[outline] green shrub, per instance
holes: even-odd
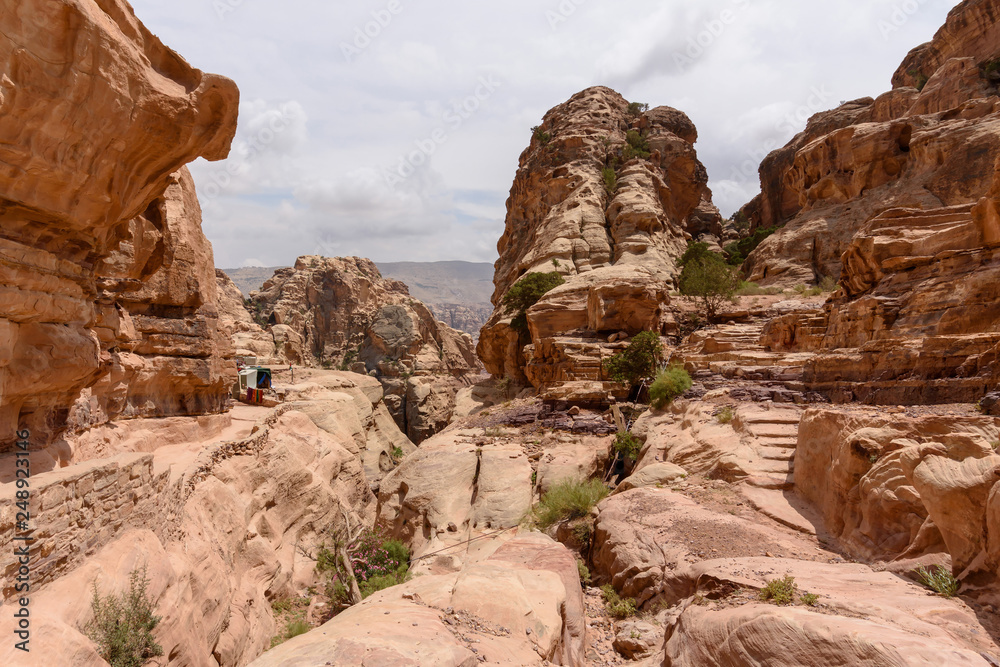
[[[784,578],[775,580],[768,581],[765,587],[761,590],[759,595],[761,600],[777,605],[782,606],[788,605],[794,602],[796,591],[795,578],[788,574]]]
[[[626,431],[622,431],[616,435],[613,446],[615,452],[627,461],[636,461],[643,445],[642,441],[630,432]]]
[[[635,336],[625,350],[604,361],[603,367],[608,376],[612,381],[633,386],[644,380],[652,377],[656,371],[663,349],[658,333],[651,331],[644,331]]]
[[[410,553],[403,543],[396,540],[387,539],[382,531],[374,529],[368,529],[362,533],[351,553],[351,564],[359,584],[375,577],[389,574],[408,567]]]
[[[149,583],[146,566],[130,572],[128,591],[118,595],[110,594],[102,598],[94,582],[91,606],[94,617],[84,628],[86,635],[97,645],[99,655],[113,667],[141,667],[148,659],[163,655],[163,649],[154,639],[152,632],[162,618],[153,614],[154,608],[147,591]]]
[[[505,376],[494,381],[494,386],[500,395],[504,398],[510,399],[516,387],[514,380],[508,376]]]
[[[602,170],[602,174],[606,191],[611,196],[613,196],[617,190],[618,185],[616,171],[611,167],[606,167]]]
[[[693,386],[693,382],[687,371],[682,366],[673,366],[659,371],[649,390],[651,405],[656,409],[664,409],[674,400],[685,393]]]
[[[398,462],[403,459],[405,454],[402,448],[398,447],[393,447],[391,454],[392,461]]]
[[[546,529],[558,522],[587,516],[593,507],[608,495],[609,491],[601,480],[594,479],[588,481],[566,480],[553,487],[544,495],[539,503],[532,511],[534,521],[541,529]]]
[[[326,594],[334,607],[345,605],[349,602],[349,595],[346,585],[339,579],[332,579],[328,584],[326,590]]]
[[[290,620],[286,626],[285,635],[285,639],[290,639],[308,632],[312,629],[310,625],[303,620],[299,619],[297,620]]]
[[[578,569],[578,573],[580,578],[581,584],[585,585],[589,585],[592,581],[592,577],[588,567],[583,561],[578,559],[577,562]]]
[[[767,238],[776,232],[780,228],[776,226],[775,227],[759,228],[751,234],[734,243],[727,244],[724,249],[729,264],[737,266],[741,265],[752,252]]]
[[[919,582],[939,595],[946,598],[951,598],[956,596],[960,587],[960,583],[949,570],[939,566],[932,566],[933,570],[929,570],[922,566],[915,571]]]
[[[832,276],[824,276],[819,283],[819,287],[823,293],[828,293],[833,292],[840,288],[837,282],[837,279]]]
[[[728,424],[732,422],[734,418],[735,414],[733,408],[730,406],[724,406],[719,412],[716,416],[717,421],[721,424]]]
[[[637,610],[634,599],[630,598],[622,598],[614,589],[612,585],[607,584],[601,587],[602,596],[604,600],[607,612],[614,618],[621,620],[635,615]]]
[[[363,582],[359,582],[359,588],[363,599],[368,597],[379,591],[398,585],[405,583],[409,578],[408,568],[402,567],[394,571],[384,574],[372,576]]]
[[[632,102],[628,105],[628,109],[627,111],[630,116],[637,117],[649,110],[649,103]]]
[[[547,132],[543,130],[542,126],[535,126],[531,128],[533,137],[537,140],[544,145],[548,143],[551,139],[551,135]]]
[[[638,130],[629,130],[626,134],[626,145],[624,150],[623,159],[627,162],[633,158],[648,159],[651,155],[650,147],[647,139]]]
[[[706,316],[710,321],[718,313],[724,303],[733,298],[740,281],[737,270],[726,263],[720,255],[710,251],[706,243],[691,243],[679,262],[682,267],[679,284],[681,294],[702,304]]]
[[[818,603],[819,597],[818,595],[811,593],[805,593],[800,596],[800,602],[807,606],[814,606]]]
[[[527,331],[527,323],[526,312],[533,306],[548,292],[565,283],[564,279],[557,271],[548,273],[529,273],[512,286],[501,302],[507,315],[514,315],[511,325],[513,329],[523,332]]]

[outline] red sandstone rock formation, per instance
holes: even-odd
[[[383,278],[374,263],[367,259],[300,256],[294,268],[278,270],[252,297],[262,319],[269,323],[277,355],[295,364],[335,366],[378,377],[387,391],[386,401],[400,426],[414,442],[420,442],[445,427],[451,419],[457,391],[467,384],[462,378],[479,370],[470,335],[452,329],[437,320],[425,305],[411,297],[404,283]]]
[[[129,309],[137,305],[118,302],[100,283],[102,263],[142,225],[133,219],[163,214],[153,202],[165,194],[178,168],[199,156],[217,160],[226,156],[235,131],[238,91],[229,79],[196,71],[138,23],[129,6],[121,0],[50,2],[27,0],[0,11],[0,56],[5,74],[0,86],[5,118],[0,131],[0,264],[4,286],[0,296],[0,448],[8,448],[18,427],[31,429],[35,446],[43,445],[66,425],[67,415],[80,391],[117,372],[111,349],[120,337],[136,338],[140,355],[164,356],[156,321],[142,318],[134,332],[129,328]],[[183,407],[166,387],[160,396],[164,409],[210,409],[215,403],[209,396],[220,368],[209,369],[210,361],[191,382],[206,392]],[[145,413],[155,373],[144,375],[131,400],[121,404]],[[207,326],[200,338],[210,338]]]
[[[523,152],[509,201],[505,232],[499,243],[493,303],[497,309],[481,333],[478,352],[488,371],[568,397],[606,396],[613,387],[604,381],[600,366],[609,333],[635,334],[644,330],[666,331],[672,327],[668,292],[678,273],[676,262],[693,234],[721,232],[721,219],[710,200],[706,172],[695,153],[696,129],[684,113],[664,106],[641,112],[609,88],[597,87],[582,92],[548,112],[530,146]],[[518,337],[500,303],[511,287],[527,273],[553,271],[561,273],[567,283],[547,294],[528,314],[530,345]],[[629,129],[642,134],[650,149],[649,159],[624,155]],[[614,189],[605,184],[606,168],[614,168]]]

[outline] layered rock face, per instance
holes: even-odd
[[[231,356],[231,337],[220,327],[212,247],[201,230],[201,212],[192,177],[186,167],[170,176],[165,193],[152,202],[143,215],[130,220],[128,237],[96,267],[99,288],[97,332],[102,341],[102,352],[110,358],[110,370],[94,385],[85,390],[72,409],[69,421],[72,428],[81,429],[119,418],[201,414],[223,411],[236,366],[225,359]]]
[[[383,279],[374,263],[364,258],[299,257],[294,268],[279,270],[252,298],[261,316],[269,324],[277,355],[290,363],[335,365],[378,377],[385,388],[388,402],[398,423],[414,442],[422,441],[449,424],[457,391],[466,384],[463,378],[479,369],[471,337],[440,323],[425,305],[409,296],[408,288],[401,282]]]
[[[1,88],[6,119],[0,132],[0,263],[4,286],[0,298],[0,448],[10,448],[16,428],[30,428],[35,445],[43,445],[65,427],[70,409],[82,390],[117,372],[111,350],[120,338],[139,341],[135,351],[143,357],[166,357],[183,347],[173,335],[186,333],[194,347],[211,337],[210,313],[204,312],[200,332],[178,331],[162,312],[144,311],[134,333],[129,327],[130,311],[136,304],[122,301],[100,281],[102,264],[123,241],[165,233],[163,212],[185,197],[163,193],[182,177],[171,174],[195,157],[225,158],[235,131],[238,91],[230,80],[196,71],[143,27],[122,0],[51,2],[28,1],[0,14],[0,55],[6,74]],[[183,371],[200,394],[184,406],[178,397],[150,396],[155,379],[147,372],[131,397],[110,409],[148,411],[147,398],[169,409],[209,409],[219,367],[205,362],[203,345]],[[198,304],[187,298],[184,307],[194,329]],[[148,260],[136,260],[136,265],[153,268]],[[67,113],[69,101],[74,101],[74,113]]]
[[[683,113],[665,106],[641,112],[614,91],[599,87],[586,90],[548,112],[529,148],[523,153],[507,206],[506,230],[500,241],[492,302],[497,309],[482,331],[478,351],[488,371],[548,390],[571,385],[570,394],[608,394],[599,366],[609,334],[670,330],[669,289],[679,273],[676,263],[694,232],[701,235],[721,228],[721,217],[711,204],[706,172],[695,153],[696,127]],[[567,280],[528,312],[530,342],[520,338],[500,304],[511,287],[527,273],[557,271]],[[630,129],[649,144],[649,158],[632,157],[626,146]]]
[[[1000,100],[993,61],[1000,51],[992,37],[1000,4],[994,2],[961,2],[932,42],[913,50],[894,77],[894,90],[874,100],[860,100],[812,118],[807,129],[783,149],[770,155],[761,168],[763,194],[747,207],[756,227],[783,226],[751,255],[746,265],[751,280],[782,284],[817,281],[821,276],[838,276],[842,287],[822,313],[791,316],[771,327],[768,345],[774,349],[821,352],[804,367],[803,381],[838,401],[907,404],[976,401],[996,384],[1000,371],[995,364],[998,348],[996,294],[1000,224],[996,202],[1000,188],[996,166],[1000,153]]]
[[[220,270],[216,270],[216,276],[219,318],[220,325],[231,341],[236,356],[255,356],[262,359],[273,359],[276,353],[273,336],[262,328],[254,319],[245,306],[241,290],[227,274]]]
[[[811,117],[805,130],[783,148],[770,154],[760,167],[762,193],[745,208],[755,229],[781,227],[750,256],[745,267],[751,280],[767,284],[817,283],[822,276],[839,277],[843,268],[841,257],[872,219],[894,208],[931,209],[975,204],[991,190],[994,165],[1000,151],[997,135],[997,84],[1000,79],[991,64],[1000,53],[995,37],[997,2],[968,0],[955,7],[933,41],[911,51],[893,78],[893,89],[875,99],[859,99]]]
[[[106,665],[82,630],[91,618],[91,588],[95,583],[103,592],[127,589],[129,572],[146,565],[151,599],[162,618],[155,635],[170,665],[245,665],[267,649],[276,630],[270,601],[283,598],[315,581],[314,555],[335,530],[343,530],[345,515],[354,525],[369,522],[374,505],[360,458],[362,447],[383,437],[375,423],[359,432],[359,440],[331,435],[334,430],[350,433],[358,418],[355,404],[349,400],[326,412],[327,426],[321,430],[303,413],[278,409],[256,424],[253,434],[238,441],[211,445],[182,465],[164,465],[169,447],[148,453],[129,453],[33,477],[44,510],[39,514],[37,534],[46,535],[47,558],[32,554],[32,655],[38,664]],[[6,545],[2,566],[6,574],[17,570],[13,538],[14,489],[10,483],[2,498],[0,543]],[[20,654],[10,641],[0,648],[5,664],[19,664]],[[0,620],[0,630],[13,635],[13,616]],[[348,382],[339,391],[365,395]],[[15,594],[12,585],[2,591],[6,600]]]

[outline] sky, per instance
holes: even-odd
[[[956,0],[507,0],[490,2],[431,0],[131,0],[139,19],[195,67],[234,78],[241,90],[240,123],[232,153],[225,162],[191,164],[203,210],[205,233],[213,243],[217,267],[290,265],[300,255],[363,256],[382,262],[460,260],[493,263],[504,227],[505,205],[521,154],[545,112],[587,87],[606,84],[632,101],[671,106],[687,113],[699,128],[698,155],[707,168],[715,202],[727,217],[759,192],[757,168],[763,157],[803,129],[809,116],[851,100],[889,91],[891,76],[910,49],[932,38]]]

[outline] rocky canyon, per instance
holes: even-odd
[[[428,288],[428,265],[378,265],[367,258],[301,255],[291,267],[267,270],[251,291],[217,268],[190,162],[226,159],[241,122],[237,83],[196,69],[144,27],[125,0],[23,1],[0,10],[0,273],[0,660],[5,665],[216,667],[624,665],[678,667],[1000,665],[1000,321],[995,287],[1000,267],[1000,0],[960,1],[933,40],[912,50],[891,78],[891,91],[815,114],[802,132],[760,164],[761,193],[727,221],[715,206],[694,122],[681,110],[631,101],[606,86],[589,87],[543,114],[516,166],[493,275],[491,309],[478,311],[476,267],[462,263],[443,289]],[[265,402],[239,388],[243,367],[269,372]],[[720,298],[710,309],[694,269],[721,276]]]

